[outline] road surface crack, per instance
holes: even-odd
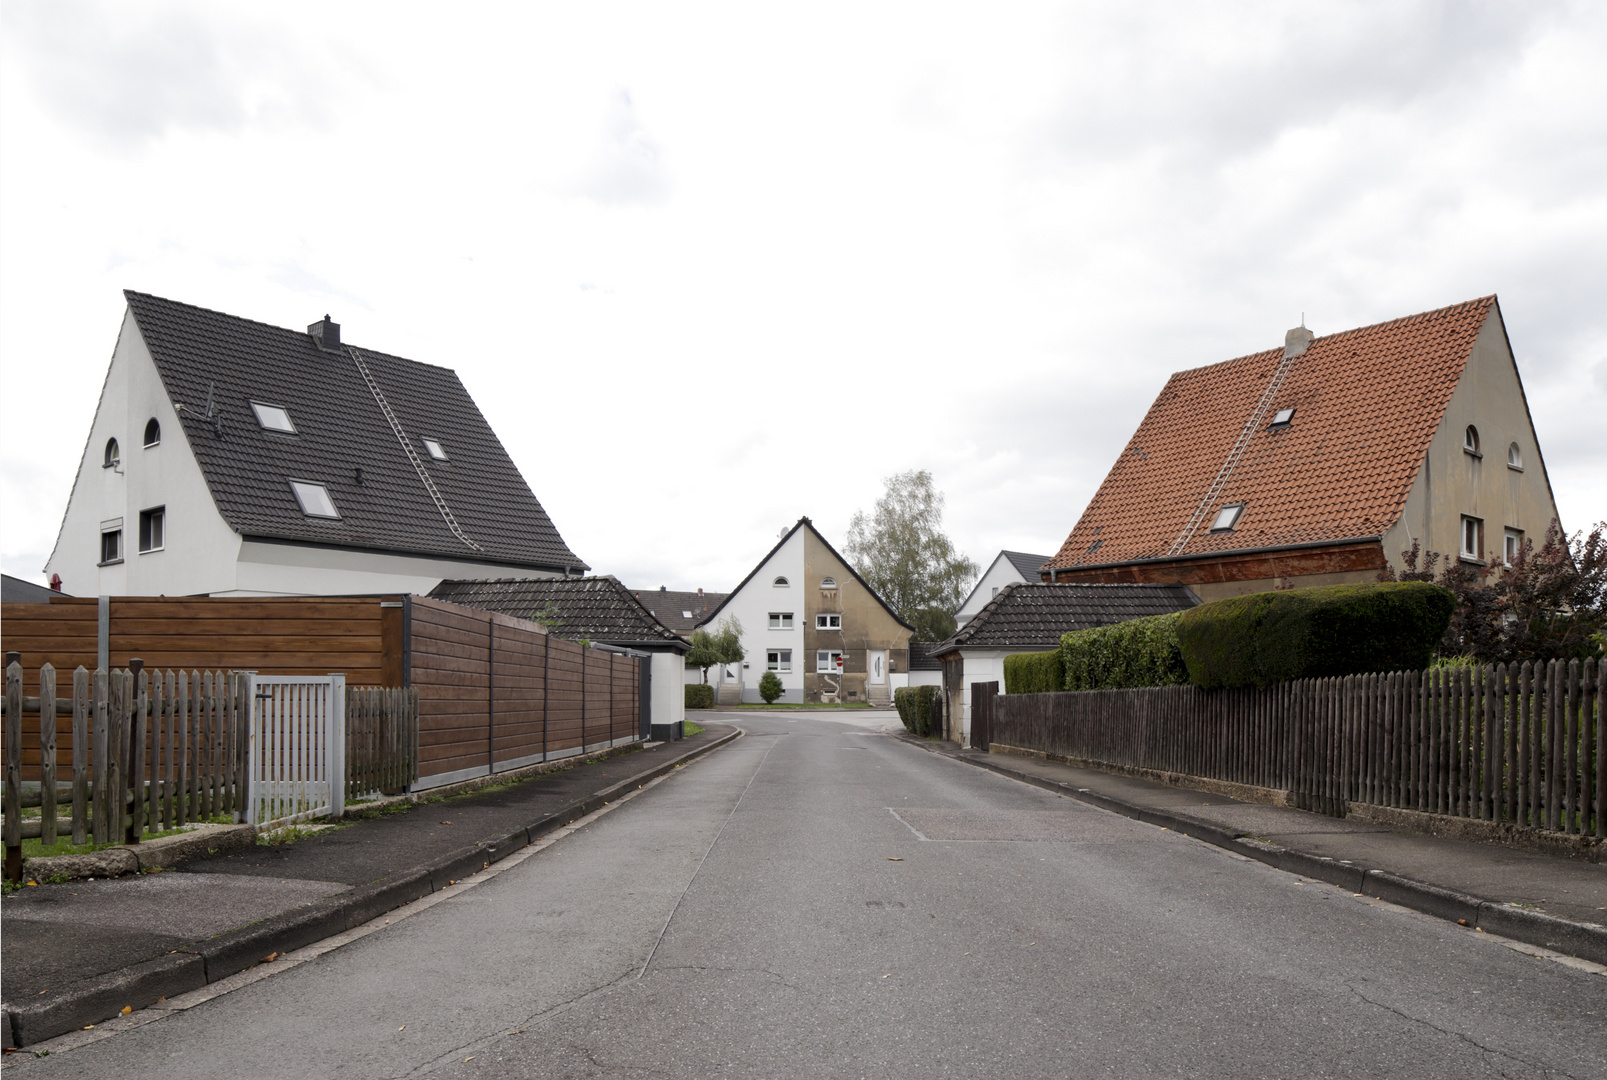
[[[1414,1024],[1426,1027],[1439,1033],[1459,1040],[1486,1054],[1523,1066],[1527,1069],[1538,1069],[1550,1072],[1556,1072],[1556,1066],[1524,1058],[1512,1053],[1487,1046],[1466,1033],[1442,1027],[1424,1018],[1407,1013],[1392,1005],[1370,998],[1353,984],[1345,983],[1352,994],[1365,1003],[1393,1014]],[[1572,1080],[1584,1080],[1569,1073],[1560,1073]],[[1503,1069],[1499,1069],[1500,1076],[1507,1077],[1512,1075]]]

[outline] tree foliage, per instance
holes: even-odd
[[[943,494],[936,489],[929,471],[913,470],[885,478],[885,491],[869,516],[858,510],[850,522],[845,552],[859,574],[904,621],[917,626],[922,611],[933,608],[945,614],[955,612],[981,568],[957,549],[942,531]],[[927,632],[933,632],[941,627],[932,625]]]
[[[1442,656],[1461,656],[1485,663],[1585,658],[1601,655],[1607,622],[1607,522],[1598,522],[1587,536],[1566,536],[1554,518],[1538,550],[1527,537],[1510,567],[1477,564],[1421,550],[1419,542],[1401,554],[1405,569],[1398,573],[1389,567],[1380,573],[1380,580],[1434,581],[1455,593],[1457,605],[1439,650]]]
[[[784,691],[783,685],[776,673],[768,670],[762,676],[758,685],[758,691],[765,704],[772,704],[783,695]]]
[[[906,619],[914,628],[913,640],[925,642],[937,642],[945,640],[957,631],[958,625],[955,616],[948,611],[937,607],[919,609]]]
[[[694,631],[688,640],[691,647],[686,655],[686,666],[701,669],[703,683],[707,683],[707,670],[716,664],[741,662],[746,656],[741,644],[742,626],[739,620],[733,616],[723,617],[717,624],[713,632],[700,628]]]

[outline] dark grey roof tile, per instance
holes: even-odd
[[[1009,584],[954,635],[931,649],[934,656],[966,648],[1010,648],[1024,651],[1054,649],[1063,633],[1126,621],[1137,618],[1186,610],[1201,602],[1191,589],[1181,584],[1053,584],[1029,582]]]

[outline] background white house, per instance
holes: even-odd
[[[1015,583],[1040,581],[1038,570],[1051,556],[1001,550],[956,612],[956,622],[962,627],[1005,587]]]

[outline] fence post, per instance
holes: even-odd
[[[41,798],[41,844],[48,847],[57,843],[57,740],[56,736],[57,696],[56,672],[53,666],[47,663],[40,669]]]
[[[22,873],[21,846],[21,791],[20,768],[23,696],[22,691],[22,669],[19,660],[13,659],[8,653],[4,726],[5,775],[4,780],[4,816],[5,876],[12,881],[19,881]]]
[[[257,698],[254,672],[244,673],[244,682],[247,726],[247,753],[245,823],[254,824],[258,823],[258,779],[260,774],[262,748],[257,713]]]
[[[130,658],[132,710],[130,729],[130,761],[127,779],[132,798],[125,840],[127,844],[139,844],[145,812],[147,679],[142,659]]]
[[[346,678],[344,674],[331,673],[330,710],[328,725],[329,745],[327,755],[331,805],[329,817],[342,818],[345,798],[345,728]]]

